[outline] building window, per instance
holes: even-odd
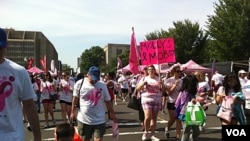
[[[119,56],[121,53],[122,55],[122,49],[117,49],[117,51],[116,55]]]

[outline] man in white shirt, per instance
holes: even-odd
[[[216,71],[215,72],[215,73],[212,77],[211,79],[212,83],[212,87],[214,91],[214,93],[216,93],[218,89],[221,85],[223,85],[224,76],[221,74],[220,74],[218,70]]]
[[[34,137],[34,141],[41,141],[41,134],[38,114],[37,111],[36,106],[33,100],[35,93],[30,80],[28,72],[25,68],[10,60],[5,57],[7,49],[7,38],[6,34],[4,30],[0,28],[0,79],[1,77],[0,86],[1,90],[0,95],[1,100],[0,101],[0,140],[5,141],[25,141],[25,136],[23,124],[23,116],[22,109],[23,108],[25,112],[31,128]],[[21,102],[24,106],[22,107]]]
[[[118,83],[120,84],[121,88],[123,102],[127,101],[126,100],[126,99],[128,92],[129,86],[128,77],[126,76],[126,72],[122,72],[121,76],[118,78]]]
[[[105,134],[106,126],[105,120],[106,116],[106,107],[110,113],[110,119],[116,122],[116,118],[109,93],[107,87],[105,83],[99,81],[100,79],[100,71],[98,67],[93,66],[91,67],[90,67],[87,75],[82,84],[82,86],[79,84],[83,81],[77,81],[74,88],[73,95],[72,107],[71,116],[71,120],[72,120],[76,119],[76,115],[77,115],[77,127],[79,134],[84,141],[90,141],[91,138],[94,137],[94,140],[103,141],[103,135]],[[79,102],[80,106],[80,108],[77,114],[76,108],[78,100],[78,98],[80,98]],[[104,105],[105,102],[105,107]]]

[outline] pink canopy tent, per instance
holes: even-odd
[[[31,67],[30,69],[26,70],[31,73],[40,73],[44,72],[44,71],[35,66]]]
[[[199,70],[205,73],[211,73],[212,71],[212,69],[204,67],[198,64],[192,60],[190,60],[186,63],[181,65],[181,66],[184,70],[184,72],[189,73],[193,72],[197,70]]]

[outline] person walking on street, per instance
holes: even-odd
[[[106,117],[106,109],[107,108],[110,113],[110,119],[114,121],[115,122],[117,122],[110,96],[107,87],[105,83],[99,81],[100,79],[100,71],[98,67],[94,66],[90,67],[86,77],[80,89],[80,83],[83,81],[77,81],[75,85],[76,85],[75,90],[74,88],[73,96],[71,116],[71,120],[74,121],[73,120],[77,119],[77,127],[79,134],[84,141],[90,141],[93,135],[94,140],[97,141],[103,141],[103,137],[106,130],[106,125],[105,121]],[[79,99],[80,108],[76,114],[78,100]],[[104,102],[106,106],[106,107],[105,109]]]
[[[44,77],[45,77],[43,81],[41,83],[41,90],[42,94],[41,96],[42,102],[44,109],[44,113],[45,121],[44,128],[48,128],[49,126],[49,117],[49,113],[52,119],[53,124],[55,125],[56,123],[56,121],[54,117],[54,113],[53,109],[54,105],[54,100],[52,99],[50,99],[50,95],[54,94],[56,90],[56,84],[55,84],[51,75],[50,72],[46,72]]]
[[[0,76],[1,80],[0,84],[1,88],[1,97],[0,116],[1,114],[0,121],[0,136],[1,140],[6,141],[24,141],[25,139],[23,120],[22,108],[24,109],[32,131],[34,137],[34,141],[41,141],[41,134],[39,120],[35,103],[34,104],[33,98],[35,94],[27,71],[25,68],[10,60],[5,57],[7,50],[7,36],[4,30],[0,28]],[[22,107],[21,102],[24,106]]]
[[[160,141],[160,140],[155,134],[156,127],[156,123],[158,112],[162,110],[162,94],[161,92],[162,84],[161,84],[159,76],[156,74],[156,70],[154,66],[153,65],[149,65],[147,68],[148,74],[145,78],[140,80],[136,88],[137,91],[141,91],[141,90],[145,89],[145,92],[141,94],[141,102],[144,113],[145,118],[144,121],[145,130],[143,136],[142,135],[142,140],[147,140],[149,129],[151,129],[151,140],[154,141]]]
[[[243,84],[242,89],[243,95],[244,93],[245,105],[244,109],[246,120],[246,124],[249,125],[250,125],[250,72],[248,72],[247,75],[247,82]]]
[[[223,83],[223,85],[219,87],[219,88],[217,91],[216,102],[219,107],[219,108],[223,108],[225,105],[221,105],[226,102],[227,102],[226,105],[227,107],[225,107],[229,112],[230,110],[232,114],[230,115],[228,119],[227,119],[220,117],[221,125],[237,125],[238,123],[241,125],[245,125],[245,121],[244,112],[242,108],[242,105],[244,100],[242,92],[241,85],[238,77],[236,73],[230,72],[225,77]],[[218,112],[219,114],[219,109]]]
[[[180,92],[176,101],[175,104],[177,110],[176,111],[176,115],[177,119],[176,122],[180,124],[183,123],[183,133],[181,139],[181,141],[189,141],[191,136],[192,140],[193,141],[197,141],[200,134],[199,125],[188,125],[185,123],[186,119],[186,113],[188,102],[192,102],[194,104],[197,102],[196,97],[198,83],[198,79],[193,75],[188,75],[183,78],[183,83]]]
[[[167,106],[169,118],[169,120],[165,129],[165,133],[167,138],[169,138],[170,134],[169,131],[171,127],[174,123],[176,121],[175,112],[175,102],[179,94],[182,84],[181,73],[182,73],[180,65],[176,64],[172,67],[171,72],[173,75],[173,76],[169,78],[164,82],[164,86],[168,95],[167,100]],[[180,140],[181,126],[183,125],[179,124],[181,122],[177,122],[176,125],[176,139],[179,140]]]
[[[60,99],[59,103],[60,101],[61,110],[61,114],[63,122],[69,122],[71,112],[71,108],[73,96],[73,91],[75,82],[70,79],[69,78],[68,73],[64,72],[62,74],[62,78],[59,84],[59,92],[60,98],[58,99]]]
[[[118,83],[119,83],[121,87],[122,99],[124,103],[126,100],[127,95],[129,91],[129,87],[128,76],[127,77],[126,72],[122,72],[121,76],[118,78]]]

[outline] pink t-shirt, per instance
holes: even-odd
[[[176,79],[173,77],[171,77],[167,79],[166,80],[164,83],[164,85],[168,87],[172,87],[175,83],[177,81],[179,81],[178,85],[176,87],[172,93],[173,94],[168,95],[167,100],[169,103],[175,103],[176,100],[179,94],[180,88],[181,90],[182,82],[183,82],[182,79]]]

